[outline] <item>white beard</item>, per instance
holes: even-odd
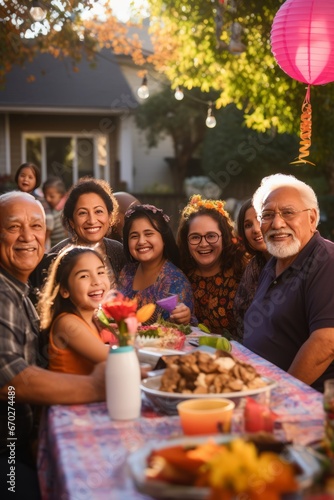
[[[301,244],[300,242],[293,233],[290,233],[292,237],[292,241],[290,243],[273,241],[270,239],[270,235],[279,234],[279,233],[274,231],[270,231],[270,232],[266,234],[264,238],[267,246],[267,251],[273,256],[277,258],[286,258],[294,256],[298,254],[300,250]]]

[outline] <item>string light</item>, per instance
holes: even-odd
[[[176,100],[180,101],[184,98],[184,94],[178,85],[177,87],[174,95]]]
[[[142,85],[138,88],[137,93],[138,97],[142,99],[147,99],[149,96],[149,90],[147,84],[147,78],[145,75],[142,81]]]
[[[206,121],[206,126],[209,128],[214,128],[216,125],[216,120],[213,114],[213,106],[211,102],[209,104],[207,116]]]
[[[207,115],[205,123],[208,128],[214,128],[217,123],[214,115],[213,114],[214,103],[212,101],[206,102],[208,104],[208,108]],[[142,99],[146,99],[150,96],[147,82],[148,84],[147,76],[145,75],[142,80],[142,84],[137,91],[137,95]],[[174,95],[175,99],[182,101],[185,96],[181,88],[177,85]],[[191,97],[191,99],[197,102],[202,103],[206,103],[202,100],[197,98]]]
[[[32,0],[32,5],[29,11],[31,16],[32,17],[34,21],[39,22],[43,21],[46,17],[47,13],[47,9],[46,8],[41,2],[37,0]]]

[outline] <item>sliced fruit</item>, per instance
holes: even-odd
[[[137,311],[136,316],[139,323],[143,323],[147,321],[148,321],[153,314],[156,308],[156,305],[152,303],[150,303],[143,306]]]
[[[201,323],[199,323],[198,326],[199,329],[206,333],[210,333],[210,331],[207,326]]]
[[[216,348],[216,346],[218,338],[214,337],[206,336],[202,336],[200,337],[199,338],[199,345],[205,345]]]
[[[200,337],[199,338],[199,345],[205,345],[216,348],[216,349],[225,351],[230,352],[232,351],[232,346],[228,339],[224,337],[218,337],[202,336]]]
[[[232,350],[232,346],[228,339],[224,337],[218,338],[216,348],[216,349],[223,350],[229,352],[233,351]]]

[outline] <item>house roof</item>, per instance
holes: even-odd
[[[130,112],[138,106],[137,101],[120,68],[114,55],[105,48],[97,55],[94,65],[84,57],[76,65],[79,71],[74,71],[71,58],[57,59],[49,54],[40,54],[32,62],[28,62],[23,66],[14,66],[6,77],[5,87],[0,89],[0,111],[20,112],[77,113],[95,114],[108,112],[119,113]],[[34,75],[34,81],[29,82],[29,76]]]

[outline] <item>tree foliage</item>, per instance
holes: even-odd
[[[223,7],[218,1],[204,0],[154,0],[150,2],[152,13],[151,30],[154,47],[154,54],[151,59],[158,69],[164,72],[172,83],[188,88],[197,87],[204,91],[214,89],[220,91],[220,96],[216,103],[217,108],[233,102],[244,111],[247,125],[251,126],[262,132],[274,126],[280,131],[296,131],[297,117],[296,109],[300,108],[304,95],[303,85],[290,79],[277,65],[270,49],[270,32],[273,18],[283,0],[268,0],[262,3],[255,0],[246,1],[224,2],[228,7]],[[225,48],[230,41],[232,25],[237,22],[243,27],[241,42],[245,45],[245,51],[235,54]],[[222,15],[223,22],[221,32],[217,33],[217,13],[219,8],[223,8]],[[228,8],[229,3],[237,7],[233,10]]]
[[[85,55],[86,59],[95,60],[96,52],[102,47],[110,48],[116,53],[131,54],[137,64],[143,64],[144,60],[141,49],[141,43],[136,34],[130,35],[128,31],[128,27],[117,20],[108,4],[108,0],[99,1],[102,14],[90,14],[97,0],[52,0],[43,3],[47,8],[47,18],[41,22],[34,22],[29,13],[31,5],[31,0],[0,0],[0,20],[1,24],[0,37],[0,83],[5,86],[5,76],[14,64],[23,64],[42,52],[47,52],[58,58],[69,57],[73,60],[73,71],[77,70],[76,64]]]
[[[216,107],[224,107],[234,102],[243,113],[246,125],[262,133],[268,132],[275,136],[275,132],[299,134],[301,108],[306,92],[305,85],[292,79],[278,66],[271,51],[270,40],[271,27],[276,13],[284,0],[267,0],[263,3],[256,0],[186,0],[149,0],[152,16],[150,29],[154,46],[154,52],[150,59],[157,69],[167,76],[174,87],[181,86],[188,88],[198,87],[205,92],[209,89],[218,91],[220,95],[216,102]],[[334,192],[334,157],[332,145],[332,131],[334,127],[334,116],[331,112],[334,102],[334,86],[331,82],[325,86],[312,86],[311,91],[311,99],[313,111],[313,121],[311,157],[318,167],[310,171],[309,166],[290,167],[300,175],[310,175],[317,184],[322,185],[320,177],[324,174],[330,181],[326,188]],[[241,41],[246,49],[238,54],[229,50],[232,26],[238,22],[243,28]],[[298,145],[290,160],[294,160],[298,155]]]
[[[203,93],[216,92],[215,106],[222,109],[233,102],[242,111],[246,125],[260,133],[274,136],[276,132],[299,133],[301,107],[305,94],[305,85],[292,79],[277,65],[270,48],[270,32],[274,17],[284,0],[246,0],[147,0],[151,9],[150,30],[154,50],[149,54],[142,50],[141,41],[135,31],[129,32],[129,26],[117,22],[107,0],[51,0],[47,2],[48,11],[46,19],[41,23],[33,23],[29,15],[30,0],[0,0],[0,82],[4,83],[6,74],[14,64],[22,64],[41,52],[48,52],[57,57],[72,57],[74,72],[77,62],[84,55],[92,60],[100,47],[108,47],[116,53],[129,55],[145,72],[152,64],[156,71],[168,79],[173,88],[181,86],[188,90],[198,88]],[[334,155],[332,145],[334,90],[333,84],[311,88],[311,99],[313,110],[313,124],[311,158],[317,165],[317,169],[329,178],[331,189],[334,193]],[[242,27],[242,34],[237,41],[243,44],[245,50],[235,51],[231,44],[235,39],[233,30],[236,26]],[[103,15],[86,16],[97,3],[104,9]],[[291,160],[299,154],[297,149]],[[306,165],[302,172],[310,171]]]

